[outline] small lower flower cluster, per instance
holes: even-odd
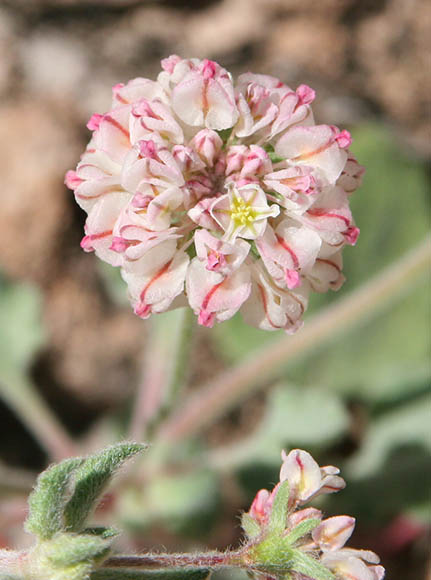
[[[121,268],[135,313],[143,318],[188,303],[197,315],[200,324],[210,327],[233,316],[240,309],[246,322],[261,329],[295,331],[301,324],[310,291],[321,292],[338,289],[343,282],[341,250],[345,244],[355,244],[359,232],[349,210],[349,196],[359,185],[363,170],[348,149],[351,141],[349,133],[332,126],[315,124],[310,105],[316,95],[310,87],[301,84],[295,91],[272,76],[247,73],[240,76],[234,86],[231,75],[214,61],[182,58],[174,55],[162,61],[162,71],[156,81],[140,78],[113,87],[112,111],[93,115],[87,126],[94,133],[76,169],[66,174],[66,184],[74,191],[77,202],[88,214],[82,246],[85,251],[94,251],[103,260]]]
[[[338,580],[382,580],[386,572],[380,564],[378,556],[373,551],[352,549],[344,546],[354,530],[355,518],[343,515],[324,519],[321,511],[313,507],[303,507],[307,502],[321,494],[337,492],[345,487],[345,482],[339,475],[339,469],[332,466],[320,467],[308,452],[294,448],[289,454],[282,453],[283,462],[280,473],[280,481],[271,492],[265,489],[259,490],[248,513],[243,516],[243,524],[245,531],[250,530],[256,545],[265,541],[265,536],[271,533],[271,519],[273,519],[276,499],[282,485],[288,485],[288,502],[281,534],[286,540],[286,545],[310,558],[309,570],[304,574],[299,564],[299,571],[295,570],[294,563],[292,579],[303,580],[310,578],[330,578],[325,576],[324,569],[332,573],[332,577]],[[270,580],[273,576],[265,574],[263,578]]]

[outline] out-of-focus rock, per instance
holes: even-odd
[[[251,0],[248,4],[264,8],[266,10],[281,12],[296,12],[305,13],[310,12],[313,14],[319,13],[324,14],[327,18],[332,18],[345,10],[354,3],[354,0],[277,0]]]
[[[429,41],[429,25],[431,21],[431,4],[423,0],[414,0],[408,3],[401,0],[392,0],[383,12],[364,19],[357,28],[356,41],[357,59],[363,71],[361,78],[366,79],[363,89],[369,97],[377,101],[382,108],[398,121],[408,126],[413,133],[412,137],[418,144],[423,140],[423,147],[430,148],[429,135],[430,126],[429,103],[431,88]]]
[[[266,57],[273,65],[279,76],[287,78],[292,77],[299,80],[308,74],[320,76],[326,83],[342,77],[345,70],[346,55],[348,46],[348,35],[346,30],[330,19],[313,16],[309,17],[299,16],[287,16],[274,25],[271,34],[267,36],[265,45],[266,49]]]
[[[34,99],[28,99],[5,105],[0,108],[0,173],[1,177],[0,246],[0,268],[11,276],[43,283],[52,275],[55,267],[55,259],[62,235],[70,220],[67,208],[67,194],[63,185],[64,171],[76,161],[78,148],[71,130],[66,124],[61,124],[48,105]]]
[[[118,311],[104,301],[98,291],[85,281],[85,272],[79,273],[78,267],[78,275],[69,274],[59,279],[47,290],[44,309],[44,320],[50,344],[49,355],[54,378],[80,398],[90,403],[98,403],[106,407],[125,399],[130,393],[135,384],[135,360],[142,347],[143,324],[130,310]]]
[[[215,5],[204,12],[196,13],[189,18],[186,23],[185,36],[190,54],[202,58],[216,58],[238,50],[245,46],[249,46],[263,39],[268,40],[269,34],[266,24],[270,14],[264,5],[248,0],[225,0],[221,3]]]
[[[86,86],[84,82],[88,67],[88,57],[85,49],[78,39],[71,37],[49,30],[40,30],[21,44],[21,65],[25,84],[28,91],[39,96],[49,96],[57,98],[76,99],[82,98],[86,91]]]

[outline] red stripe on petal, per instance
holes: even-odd
[[[212,297],[218,289],[224,282],[224,278],[221,282],[213,286],[209,292],[207,294],[204,299],[202,303],[201,310],[206,310],[210,301]]]
[[[171,260],[165,264],[156,274],[146,285],[142,291],[140,297],[141,302],[144,303],[145,301],[145,296],[149,288],[162,276],[166,273],[170,266],[172,262],[172,260]]]
[[[319,218],[322,217],[339,219],[343,221],[348,227],[350,224],[350,220],[346,217],[339,214],[328,212],[327,212],[323,209],[309,209],[306,213],[311,216]]]
[[[257,284],[258,288],[260,292],[264,310],[267,319],[271,326],[276,329],[280,329],[281,327],[273,323],[269,316],[267,306],[267,302],[265,292],[261,285]]]
[[[291,158],[291,161],[295,161],[307,159],[316,155],[324,151],[332,145],[333,141],[333,139],[332,139],[326,143],[322,146],[312,151],[305,153],[303,153],[293,158]]]
[[[335,268],[340,274],[341,272],[341,268],[335,263],[327,259],[320,258],[316,258],[316,262],[319,262],[324,263],[330,266]]]
[[[130,135],[128,130],[123,127],[118,121],[109,115],[105,115],[103,120],[108,122],[125,135],[128,140],[130,139]]]
[[[282,237],[276,234],[276,237],[278,244],[282,246],[290,255],[292,259],[294,266],[295,269],[299,268],[299,261],[296,255],[286,242]]]

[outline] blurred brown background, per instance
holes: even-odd
[[[425,0],[212,0],[188,1],[74,0],[0,0],[0,274],[9,281],[32,282],[40,291],[42,316],[46,339],[31,366],[32,378],[71,432],[79,435],[100,416],[128,402],[136,383],[144,327],[106,281],[112,275],[95,259],[79,250],[85,216],[63,184],[65,170],[74,167],[90,135],[84,125],[93,112],[103,112],[110,107],[110,86],[137,76],[154,78],[160,69],[160,59],[173,53],[216,60],[235,75],[248,70],[277,76],[294,87],[303,82],[318,90],[314,116],[321,122],[351,126],[377,122],[386,126],[406,157],[422,164],[430,150],[430,118],[427,100],[430,94],[430,32],[431,4]],[[44,465],[45,456],[7,406],[0,404],[0,451],[3,462],[38,470]],[[201,352],[195,361],[195,380],[201,379],[224,365],[204,333]]]

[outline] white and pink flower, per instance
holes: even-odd
[[[322,511],[314,507],[301,507],[319,494],[336,492],[344,488],[345,482],[339,475],[339,469],[333,466],[320,467],[310,454],[300,449],[295,449],[286,454],[283,450],[282,455],[283,462],[280,473],[280,480],[272,490],[261,489],[257,494],[244,520],[244,531],[252,530],[251,545],[252,554],[255,546],[268,540],[274,533],[272,522],[273,511],[280,510],[280,503],[277,496],[282,486],[287,484],[288,493],[284,492],[285,525],[277,531],[283,543],[276,544],[290,549],[294,578],[315,578],[332,577],[328,571],[332,572],[337,580],[383,580],[386,571],[379,563],[379,557],[371,550],[357,550],[344,546],[354,531],[355,519],[346,515],[335,516],[324,519]],[[295,555],[302,551],[301,564],[306,559],[320,567],[320,575],[313,576],[313,570],[303,576],[304,568],[295,569]],[[255,521],[253,527],[247,526],[247,518]]]
[[[248,323],[268,330],[284,329],[290,333],[300,327],[310,291],[321,292],[338,289],[345,279],[342,273],[342,247],[356,242],[359,233],[349,209],[349,197],[360,184],[363,169],[348,150],[351,140],[349,133],[328,125],[315,125],[311,108],[316,93],[304,84],[293,90],[275,77],[245,73],[235,82],[226,70],[211,60],[187,59],[174,55],[162,61],[162,69],[156,81],[140,78],[113,87],[112,111],[94,114],[87,125],[93,135],[76,169],[66,174],[66,183],[74,192],[77,202],[88,214],[82,246],[85,251],[94,251],[103,260],[121,268],[135,310],[142,318],[188,302],[198,316],[199,323],[209,326],[240,311]]]

